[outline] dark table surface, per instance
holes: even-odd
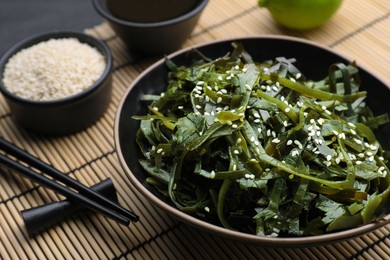
[[[103,20],[96,12],[93,7],[91,0],[0,0],[0,55],[7,51],[12,45],[25,38],[38,33],[53,30],[68,30],[81,31],[86,28],[92,27],[95,25],[100,24]]]

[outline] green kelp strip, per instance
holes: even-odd
[[[168,197],[177,208],[206,221],[244,232],[268,236],[293,236],[316,235],[337,230],[351,228],[372,221],[381,211],[388,198],[390,189],[386,153],[378,142],[372,129],[389,122],[388,114],[374,118],[364,101],[366,93],[359,91],[360,82],[355,64],[336,64],[331,66],[328,77],[316,82],[309,80],[293,65],[294,60],[281,57],[271,61],[254,62],[241,44],[235,43],[231,54],[212,60],[195,51],[199,58],[190,67],[177,66],[170,60],[165,61],[170,70],[166,91],[158,96],[144,96],[150,103],[148,115],[133,117],[142,121],[136,138],[145,158],[140,160],[141,165],[151,176],[146,180]]]

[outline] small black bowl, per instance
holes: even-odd
[[[111,76],[112,64],[112,56],[110,51],[106,44],[95,38],[82,33],[74,32],[54,31],[40,34],[30,37],[18,43],[6,52],[0,59],[0,90],[8,104],[11,110],[11,115],[14,121],[19,125],[31,131],[44,134],[48,134],[61,135],[74,133],[80,131],[94,123],[106,110],[111,100],[112,82]],[[3,84],[3,76],[5,67],[10,58],[15,54],[21,50],[50,39],[59,39],[62,38],[76,38],[81,42],[89,45],[97,49],[105,58],[106,67],[98,80],[85,90],[79,93],[60,99],[44,101],[35,101],[22,98],[11,93]]]
[[[110,25],[126,44],[129,50],[138,52],[149,55],[157,55],[168,54],[181,46],[191,33],[199,20],[201,14],[208,2],[208,0],[198,0],[196,6],[190,11],[175,18],[159,22],[142,23],[140,22],[132,22],[120,19],[111,14],[107,7],[106,0],[93,0],[94,7],[99,14],[108,21]]]

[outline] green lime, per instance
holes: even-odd
[[[258,0],[259,6],[267,8],[270,12],[275,20],[282,25],[288,28],[301,30],[314,28],[321,25],[331,18],[341,5],[342,0]]]

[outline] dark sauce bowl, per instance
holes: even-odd
[[[111,76],[112,64],[112,55],[110,50],[104,42],[93,37],[79,32],[63,31],[53,31],[32,36],[16,44],[3,55],[0,60],[0,90],[11,110],[11,116],[17,125],[22,127],[30,131],[42,134],[59,135],[71,134],[82,130],[89,126],[99,119],[106,110],[111,100],[112,82]],[[105,68],[100,76],[93,84],[83,91],[73,95],[59,99],[44,101],[38,101],[25,99],[15,95],[6,88],[3,83],[3,76],[5,67],[10,58],[15,54],[22,50],[44,41],[51,39],[59,39],[61,38],[76,38],[81,42],[89,45],[97,49],[105,58]]]
[[[167,54],[179,48],[190,35],[197,23],[202,13],[208,2],[208,0],[197,0],[195,7],[189,11],[174,18],[158,22],[134,22],[121,19],[113,15],[109,10],[107,6],[106,0],[92,0],[95,10],[104,18],[105,18],[113,29],[125,43],[130,51],[138,52],[147,55],[162,55]]]

